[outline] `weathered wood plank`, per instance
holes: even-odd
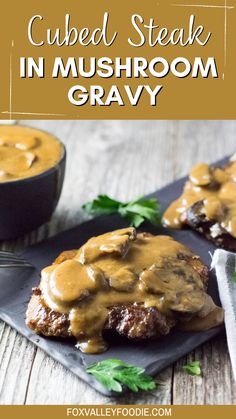
[[[29,379],[30,372],[36,349],[25,339],[24,339],[12,329],[8,326],[4,326],[3,322],[1,322],[1,327],[5,328],[2,332],[0,350],[0,384],[1,404],[23,404]]]
[[[231,367],[227,349],[225,334],[222,335],[203,345],[195,351],[182,359],[175,365],[174,373],[173,392],[173,404],[208,404],[212,405],[217,404],[235,404],[235,397],[236,385],[233,380]],[[202,367],[202,377],[194,377],[187,374],[183,371],[182,366],[194,360],[200,360]],[[181,387],[181,394],[179,390]]]
[[[202,160],[213,161],[228,153],[232,153],[236,147],[235,135],[236,129],[236,121],[53,121],[28,121],[29,125],[49,130],[60,137],[66,145],[68,154],[66,179],[60,202],[52,220],[37,231],[20,240],[2,244],[6,248],[19,248],[28,243],[33,243],[77,224],[87,218],[81,210],[81,204],[102,192],[110,194],[121,199],[128,199],[140,194],[148,193],[185,174],[193,163]],[[163,382],[153,394],[129,395],[116,400],[103,397],[47,356],[9,328],[0,321],[0,403],[22,404],[82,403],[163,403],[210,404],[235,403],[235,386],[232,381],[230,366],[224,337],[202,346],[195,354],[190,354],[187,360],[195,356],[201,358],[207,373],[202,379],[187,376],[182,371],[182,365],[186,360],[182,360],[175,365],[173,387],[172,383],[172,367],[168,368],[156,379]]]

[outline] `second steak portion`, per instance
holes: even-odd
[[[182,193],[179,198],[170,204],[163,216],[163,224],[167,227],[175,229],[179,229],[187,225],[191,228],[204,236],[211,241],[217,246],[232,251],[236,251],[236,162],[235,157],[226,166],[222,167],[211,166],[204,163],[197,164],[190,172],[188,179],[185,184]]]
[[[216,246],[221,247],[227,250],[231,251],[236,252],[236,239],[227,232],[217,223],[208,219],[205,214],[203,201],[201,200],[192,205],[186,212],[186,216],[183,219],[184,223],[204,236],[209,240],[213,242]]]

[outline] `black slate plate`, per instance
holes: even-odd
[[[106,353],[99,355],[89,355],[83,354],[75,348],[73,340],[67,340],[41,337],[31,332],[25,325],[25,311],[31,295],[32,287],[38,285],[40,270],[51,262],[64,250],[77,248],[93,235],[97,235],[114,229],[124,227],[125,223],[117,216],[96,218],[40,243],[27,248],[21,253],[36,269],[26,268],[16,268],[1,269],[0,282],[0,318],[5,321],[28,339],[85,381],[105,395],[113,394],[104,389],[100,384],[85,372],[85,367],[89,364],[108,358],[119,358],[126,362],[146,368],[147,373],[154,375],[207,340],[219,333],[222,327],[218,327],[208,331],[191,333],[174,330],[167,336],[156,341],[134,344],[116,337],[110,338],[110,348]],[[189,230],[171,231],[161,228],[155,228],[145,224],[142,229],[157,234],[169,234],[184,244],[188,245],[194,252],[200,256],[205,264],[209,266],[211,261],[210,253],[214,252],[215,246],[195,233]],[[150,195],[159,199],[163,211],[181,192],[186,178],[183,178]],[[209,293],[217,304],[220,304],[214,272],[210,272]],[[219,163],[224,164],[228,159],[224,159]]]

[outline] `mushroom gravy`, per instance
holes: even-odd
[[[94,237],[78,250],[71,251],[69,257],[42,270],[40,287],[45,304],[53,311],[69,315],[71,333],[77,340],[77,346],[83,351],[89,353],[97,353],[105,351],[107,346],[103,338],[103,330],[108,318],[109,307],[125,304],[142,304],[146,307],[153,307],[170,318],[177,318],[185,330],[204,330],[222,323],[223,319],[222,309],[216,307],[211,298],[206,294],[204,284],[200,274],[196,267],[200,261],[187,247],[166,236],[155,236],[144,233],[136,234],[135,228],[125,228]],[[190,263],[190,259],[195,261],[195,265]]]
[[[34,176],[43,172],[56,165],[61,158],[63,153],[63,148],[60,142],[56,138],[49,134],[40,130],[28,127],[15,125],[0,125],[0,182],[5,182]]]
[[[168,227],[179,229],[183,226],[186,215],[186,211],[195,203],[199,201],[203,201],[203,210],[204,214],[209,221],[214,221],[214,226],[218,228],[222,233],[227,233],[236,238],[236,161],[232,161],[225,167],[212,167],[207,164],[201,163],[197,165],[191,170],[188,181],[186,183],[183,193],[180,198],[173,202],[166,211],[163,216],[163,224]]]

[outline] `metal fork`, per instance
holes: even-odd
[[[1,249],[0,254],[0,268],[6,268],[13,267],[11,268],[24,267],[34,267],[30,263],[20,256],[8,251],[2,251]]]

